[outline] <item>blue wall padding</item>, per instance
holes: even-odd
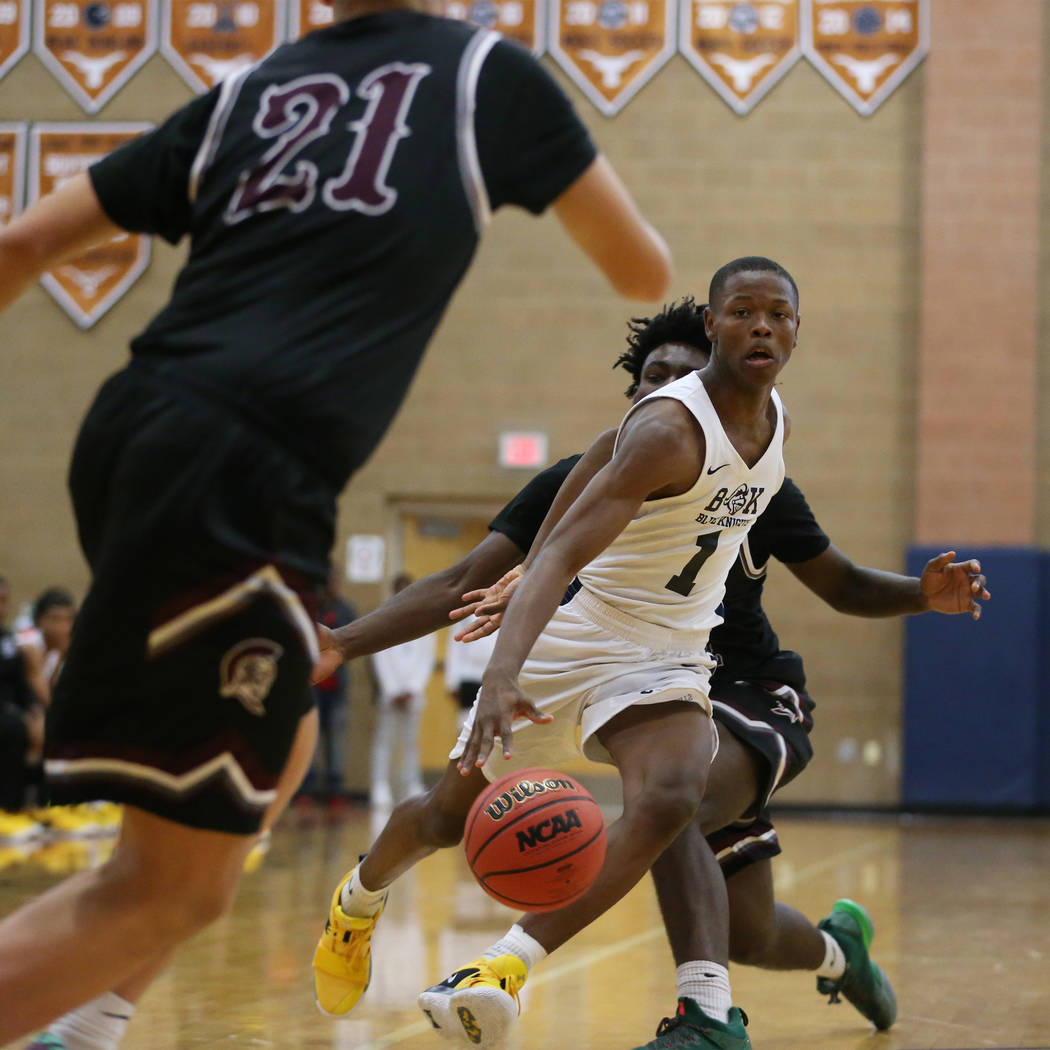
[[[1050,807],[1050,608],[1050,553],[1033,548],[958,549],[960,556],[980,558],[992,596],[976,623],[966,616],[922,615],[906,619],[902,799],[903,806],[938,806],[972,809],[1029,810]],[[907,555],[908,573],[919,575],[927,561],[945,548],[913,547]]]

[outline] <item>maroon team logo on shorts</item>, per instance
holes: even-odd
[[[231,648],[223,657],[220,667],[220,693],[221,697],[236,698],[249,713],[261,717],[266,714],[264,703],[277,677],[278,671],[277,663],[284,651],[282,647],[267,639],[253,638],[241,642]]]

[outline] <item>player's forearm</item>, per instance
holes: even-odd
[[[483,681],[516,679],[535,642],[557,608],[560,601],[579,567],[561,548],[547,546],[538,556],[516,592],[505,613],[494,651],[483,677]]]
[[[7,307],[47,270],[122,232],[104,213],[87,174],[82,173],[69,179],[50,194],[40,200],[0,231],[0,311]]]
[[[927,611],[929,606],[918,578],[866,567],[854,566],[848,574],[834,600],[830,603],[837,611],[847,614],[873,618],[915,614]]]
[[[335,642],[345,661],[376,653],[393,646],[422,636],[448,625],[448,613],[461,604],[460,598],[463,588],[463,577],[449,569],[423,578],[410,585],[372,612],[333,632]]]
[[[465,592],[491,585],[521,559],[522,553],[506,536],[491,532],[487,539],[469,555],[455,565],[415,581],[371,613],[333,632],[335,642],[345,661],[371,654],[449,626],[449,613],[462,605],[462,596]]]
[[[26,289],[40,277],[43,271],[39,257],[32,246],[14,238],[4,238],[4,231],[0,231],[0,311],[4,310],[24,293]]]

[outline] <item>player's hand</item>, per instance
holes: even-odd
[[[311,683],[315,684],[326,679],[332,675],[344,661],[342,654],[336,643],[333,631],[323,624],[315,624],[320,652],[319,660],[315,663],[311,677]]]
[[[986,587],[986,577],[981,573],[980,562],[976,559],[955,563],[956,551],[948,551],[927,562],[920,579],[920,585],[929,609],[947,614],[969,613],[975,621],[981,617],[981,606],[978,600],[985,601],[991,597]]]
[[[531,700],[522,693],[515,679],[489,676],[483,681],[475,710],[472,731],[457,765],[461,775],[469,775],[473,768],[483,766],[489,757],[497,737],[500,738],[504,759],[512,755],[512,723],[515,718],[526,718],[536,724],[545,724],[552,721],[552,715],[541,712]]]
[[[471,642],[494,633],[502,623],[503,615],[524,574],[523,566],[519,565],[513,568],[491,587],[465,593],[462,597],[468,604],[449,613],[451,619],[461,619],[471,614],[475,615],[475,621],[454,636],[456,641]]]

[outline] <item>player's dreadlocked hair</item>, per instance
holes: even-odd
[[[710,352],[711,346],[706,334],[703,313],[706,304],[697,305],[692,297],[686,297],[666,307],[658,314],[651,318],[639,317],[630,319],[628,326],[627,349],[616,361],[613,368],[623,367],[632,376],[632,382],[626,391],[626,397],[633,397],[638,387],[646,359],[656,349],[670,343],[683,345]]]

